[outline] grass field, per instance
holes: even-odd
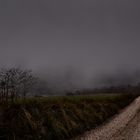
[[[119,110],[123,108],[131,102],[135,97],[135,96],[130,95],[102,94],[99,95],[89,96],[62,96],[46,97],[42,97],[32,98],[24,100],[20,100],[13,104],[10,103],[6,105],[1,105],[2,118],[0,118],[3,123],[0,126],[0,134],[1,138],[5,139],[16,140],[66,140],[74,137],[88,130],[90,130],[96,127],[118,112]]]

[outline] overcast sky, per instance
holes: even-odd
[[[140,68],[140,2],[137,0],[0,0],[0,66],[13,65],[23,65],[36,71],[43,71],[52,72],[61,71],[61,74],[66,70],[72,69],[78,71],[84,75],[90,77],[93,75],[111,73],[121,70],[125,71],[126,70],[131,71]]]

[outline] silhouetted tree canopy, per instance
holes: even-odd
[[[34,77],[32,73],[32,71],[28,70],[24,70],[20,68],[4,68],[0,70],[0,92],[1,100],[6,101],[10,98],[10,99],[15,100],[18,98],[25,98],[27,94],[28,94],[32,91],[33,87],[35,84],[37,80],[38,79]]]

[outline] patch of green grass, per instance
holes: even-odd
[[[18,100],[15,104],[10,103],[7,105],[3,106],[3,120],[4,124],[3,126],[3,130],[6,130],[7,134],[11,139],[20,140],[58,140],[62,140],[69,139],[78,135],[86,131],[94,128],[99,125],[118,112],[122,108],[129,104],[135,97],[135,96],[130,95],[102,94],[99,95],[87,96],[68,96],[70,97],[65,96],[45,97],[31,98],[24,100]]]

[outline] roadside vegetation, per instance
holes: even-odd
[[[0,70],[0,140],[67,140],[73,138],[82,133],[88,130],[90,130],[96,127],[104,122],[112,116],[117,113],[131,102],[136,98],[137,94],[127,94],[124,92],[126,94],[118,94],[121,93],[120,87],[118,93],[113,95],[111,91],[110,94],[102,94],[94,91],[79,91],[74,94],[70,93],[66,94],[67,96],[40,96],[45,94],[47,90],[46,82],[34,76],[30,70],[24,70],[20,68],[7,68]],[[129,86],[129,89],[133,89],[133,88]],[[135,90],[128,90],[132,92]],[[95,94],[96,92],[99,94]]]
[[[0,118],[0,138],[4,140],[60,140],[64,140],[73,138],[78,135],[88,130],[90,130],[96,127],[108,119],[115,114],[119,112],[119,110],[123,108],[131,102],[137,96],[128,95],[106,94],[101,95],[81,96],[68,96],[42,97],[30,98],[25,100],[23,99],[18,99],[15,103],[10,102],[7,104],[2,104],[0,108],[0,113],[1,111]]]

